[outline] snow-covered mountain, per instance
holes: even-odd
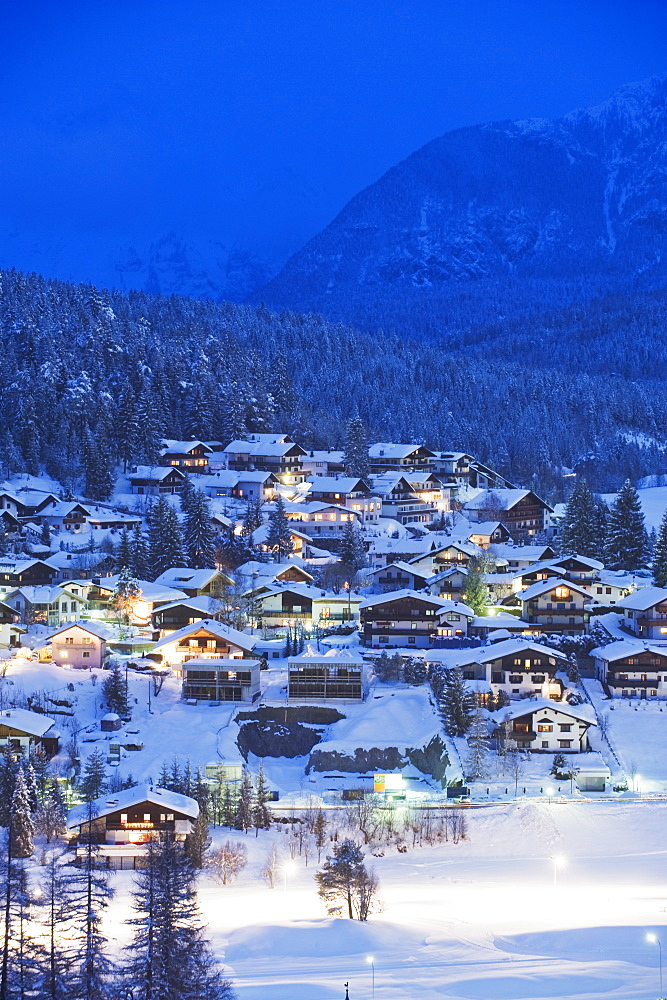
[[[625,86],[597,108],[575,111],[558,119],[496,122],[450,132],[424,146],[354,198],[329,226],[290,259],[281,272],[256,295],[270,305],[317,311],[334,318],[387,323],[401,330],[401,308],[449,303],[455,317],[488,322],[495,308],[506,315],[520,299],[530,308],[547,305],[551,293],[561,305],[566,284],[570,300],[609,290],[629,279],[648,287],[664,279],[667,250],[667,78]]]

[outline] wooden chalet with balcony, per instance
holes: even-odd
[[[132,493],[136,495],[142,495],[153,496],[161,494],[181,494],[185,481],[185,474],[175,467],[135,466],[128,476]]]
[[[514,742],[518,749],[541,753],[587,753],[590,749],[588,731],[590,727],[597,725],[593,708],[588,705],[572,706],[566,703],[558,703],[545,699],[536,699],[510,706],[496,712],[491,716],[498,727],[497,732],[499,740]]]
[[[199,472],[207,472],[209,465],[209,457],[213,452],[213,448],[204,442],[195,440],[190,441],[164,440],[162,449],[160,451],[160,465]]]
[[[234,440],[225,447],[224,452],[228,468],[239,472],[257,470],[272,472],[278,481],[284,485],[295,485],[303,481],[304,477],[301,460],[307,452],[287,434],[249,434],[248,440]]]
[[[389,473],[375,477],[373,490],[381,499],[381,516],[398,521],[402,525],[414,523],[431,523],[439,513],[438,501],[432,500],[429,492],[425,490],[422,498],[411,485],[406,476]]]
[[[443,664],[446,668],[461,667],[464,677],[483,705],[491,694],[497,695],[502,690],[511,700],[536,697],[561,702],[565,687],[562,679],[556,673],[567,670],[567,656],[550,648],[518,637],[506,639],[486,646],[463,650],[430,650],[426,655],[427,662],[434,664]]]
[[[464,504],[464,512],[470,520],[481,522],[500,520],[506,525],[513,539],[517,540],[528,539],[551,529],[551,516],[554,510],[532,491],[517,489],[495,489],[481,491],[478,495]]]
[[[642,639],[667,639],[667,589],[650,586],[641,588],[618,602],[617,606],[624,616],[624,626],[627,631]]]
[[[165,636],[156,643],[150,654],[151,658],[173,667],[176,675],[180,677],[180,665],[193,659],[236,659],[250,656],[255,645],[254,638],[220,622],[210,619],[202,619]]]
[[[362,626],[362,644],[370,648],[403,647],[428,648],[437,631],[438,623],[437,613],[447,604],[443,600],[424,593],[419,593],[406,588],[379,596],[365,599],[360,603],[360,614]]]
[[[369,449],[370,471],[373,476],[388,472],[427,472],[432,471],[432,462],[434,458],[434,452],[421,445],[413,444],[375,443]]]
[[[31,747],[37,747],[42,749],[49,758],[59,752],[59,734],[54,720],[41,713],[33,712],[26,709],[12,708],[0,710],[0,748],[10,745],[17,755],[22,754],[28,755]]]
[[[76,847],[77,859],[85,854],[85,844],[92,843],[97,846],[97,858],[112,869],[136,869],[145,865],[146,844],[162,835],[168,835],[184,845],[190,835],[199,814],[199,805],[194,798],[150,785],[139,785],[112,793],[73,808],[67,816],[67,830],[71,841]]]
[[[552,577],[534,584],[517,594],[522,606],[522,619],[532,625],[539,625],[544,632],[555,632],[577,634],[584,632],[589,620],[589,605],[593,602],[590,593],[583,587],[559,577]]]
[[[651,699],[667,699],[667,644],[640,642],[629,638],[625,640],[619,640],[602,647],[594,648],[590,654],[595,664],[596,675],[612,697]]]

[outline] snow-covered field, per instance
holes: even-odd
[[[236,883],[222,887],[203,876],[199,895],[216,953],[223,960],[242,1000],[343,1000],[345,981],[350,982],[350,1000],[372,998],[371,954],[375,964],[375,994],[378,1000],[436,1000],[539,1000],[543,998],[645,1000],[658,996],[657,947],[646,942],[646,932],[665,927],[667,902],[666,843],[667,803],[636,802],[557,804],[527,802],[468,810],[469,840],[371,859],[379,875],[384,909],[365,924],[329,918],[313,887],[314,859],[306,867],[297,859],[295,869],[272,890],[257,877],[271,841],[287,841],[278,830],[245,837],[231,832],[248,846],[249,864]],[[112,935],[127,914],[127,895],[132,873],[115,874],[118,897],[114,904]],[[565,858],[554,888],[554,854]],[[228,838],[229,832],[217,830],[216,840]]]

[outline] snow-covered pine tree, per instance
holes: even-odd
[[[486,762],[490,746],[487,719],[483,710],[479,706],[473,711],[467,733],[468,753],[466,760],[466,777],[475,780],[484,777],[486,772]]]
[[[610,512],[607,525],[607,564],[610,569],[626,569],[631,571],[643,568],[646,564],[646,542],[645,521],[638,493],[631,481],[627,479],[618,494]]]
[[[592,558],[596,558],[599,554],[600,539],[598,535],[598,530],[595,499],[586,481],[582,479],[577,481],[567,503],[561,530],[562,548],[565,553],[574,554]]]
[[[412,685],[417,686],[425,683],[428,675],[428,670],[424,659],[416,656],[408,656],[403,663],[403,677],[406,682]]]
[[[464,736],[470,727],[475,706],[474,697],[467,689],[461,668],[455,667],[445,671],[443,679],[444,683],[439,700],[439,708],[445,731],[452,736]]]
[[[132,896],[135,915],[129,922],[135,931],[129,947],[130,959],[124,971],[126,980],[135,1000],[170,1000],[177,997],[181,1000],[232,1000],[234,995],[230,983],[220,976],[204,936],[197,903],[195,873],[179,844],[169,834],[148,844],[145,868],[137,872]]]
[[[154,579],[166,570],[175,567],[183,567],[187,565],[184,553],[182,533],[176,512],[163,495],[151,507],[148,517],[149,525],[149,546],[151,571],[150,576]]]
[[[137,415],[137,408],[135,394],[129,382],[125,385],[119,400],[115,424],[118,453],[123,462],[123,472],[127,471],[128,464],[133,460],[139,444],[140,430]]]
[[[199,490],[195,490],[186,514],[183,535],[188,565],[193,568],[212,568],[214,564],[213,550],[214,546],[214,530],[212,525],[210,504],[204,493]]]
[[[123,676],[120,667],[116,664],[105,680],[102,689],[102,695],[109,710],[126,719],[131,716],[131,709],[128,702],[125,678]]]
[[[263,765],[260,761],[258,776],[253,805],[253,822],[257,836],[260,829],[269,829],[271,825],[271,812],[267,804],[269,800],[269,790],[266,781]]]
[[[341,541],[339,556],[341,562],[348,576],[348,583],[351,587],[352,579],[360,568],[366,565],[367,557],[363,539],[356,517],[345,523]]]
[[[248,768],[244,766],[242,774],[242,779],[236,806],[236,813],[234,825],[236,829],[240,829],[247,834],[248,830],[252,825],[253,819],[253,791],[251,779]]]
[[[127,528],[123,528],[120,535],[118,546],[115,554],[116,568],[118,573],[122,573],[123,570],[129,570],[132,562],[132,554],[130,542],[130,536]]]
[[[14,791],[18,769],[19,766],[11,743],[8,741],[0,750],[0,826],[8,828],[10,821],[10,808]]]
[[[276,552],[279,562],[291,553],[293,547],[290,524],[285,511],[285,505],[282,497],[279,493],[274,503],[274,507],[270,515],[267,542]]]
[[[483,615],[487,613],[489,593],[484,574],[488,560],[473,557],[470,561],[468,567],[468,574],[465,583],[465,592],[462,596],[465,603],[478,615]]]
[[[187,470],[185,470],[183,483],[180,494],[180,501],[181,509],[184,515],[188,514],[191,508],[195,495],[197,491]]]
[[[652,567],[653,579],[656,586],[663,588],[667,587],[667,509],[661,520],[653,555]]]
[[[10,812],[10,853],[13,858],[27,858],[32,854],[34,846],[33,840],[34,836],[34,827],[31,816],[30,801],[23,771],[19,769],[16,778],[15,786],[12,798]]]
[[[133,530],[130,545],[130,550],[128,566],[135,580],[146,580],[150,571],[149,564],[149,559],[148,544],[141,524],[136,524]]]
[[[94,750],[87,759],[83,769],[83,775],[79,783],[79,787],[81,795],[84,801],[90,802],[99,797],[104,792],[106,781],[106,766],[104,754],[99,750]]]
[[[369,450],[367,434],[363,422],[356,413],[348,422],[346,429],[343,461],[346,475],[367,479],[370,474]]]
[[[135,605],[141,594],[141,590],[126,563],[120,571],[118,580],[112,594],[110,604],[119,622],[123,624],[129,624],[130,616]]]

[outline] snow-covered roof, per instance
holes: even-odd
[[[270,479],[276,479],[273,472],[264,470],[249,470],[247,471],[242,471],[237,474],[239,483],[263,483]]]
[[[23,586],[15,589],[6,594],[6,598],[9,598],[16,594],[22,595],[30,604],[37,605],[47,605],[53,603],[63,596],[85,603],[84,599],[67,588],[66,585]]]
[[[383,442],[372,444],[369,448],[369,457],[373,459],[387,458],[396,459],[403,459],[408,457],[423,447],[417,444],[402,444]],[[434,454],[426,449],[427,454]]]
[[[86,621],[80,621],[78,620],[64,625],[52,632],[50,638],[53,639],[60,634],[65,633],[74,628],[79,628],[105,641],[109,640],[109,630],[102,625],[97,623]]]
[[[12,708],[0,711],[0,725],[4,725],[40,739],[55,725],[54,720],[42,714],[18,708]]]
[[[492,713],[491,717],[498,722],[520,718],[524,716],[537,713],[546,710],[567,716],[585,722],[590,725],[597,725],[594,709],[589,705],[572,706],[565,702],[555,702],[549,699],[538,698],[536,699],[526,699]]]
[[[530,495],[532,491],[523,489],[496,488],[483,490],[464,504],[464,509],[475,510],[495,509],[502,510],[510,510],[523,499]],[[541,502],[547,510],[552,511],[551,507],[543,501]]]
[[[516,637],[487,646],[482,646],[464,650],[426,650],[426,659],[430,661],[443,661],[449,666],[462,666],[474,663],[483,664],[510,656],[515,656],[523,653],[530,652],[565,661],[567,657],[562,653],[556,650],[520,637]]]
[[[314,579],[303,566],[296,562],[278,563],[265,563],[254,560],[249,560],[238,567],[235,571],[237,576],[267,576],[272,579],[276,579],[282,576],[290,570],[296,569],[310,580]]]
[[[619,640],[606,645],[597,647],[591,650],[590,656],[608,662],[612,662],[629,657],[633,657],[645,652],[667,657],[667,643],[662,644],[639,640],[634,641],[629,638],[625,640]]]
[[[513,615],[504,613],[486,616],[476,616],[473,620],[471,625],[476,628],[482,628],[486,627],[498,629],[519,630],[523,630],[533,628],[530,624]]]
[[[465,531],[456,531],[461,526],[457,525],[454,531],[468,537],[475,535],[487,535],[491,536],[499,527],[504,527],[500,521],[486,521],[484,522],[472,523],[466,526]]]
[[[518,546],[507,543],[492,543],[487,551],[491,554],[496,555],[511,561],[516,561],[534,563],[542,559],[547,550],[553,551],[552,547],[548,545],[532,545]]]
[[[205,448],[206,451],[211,452],[213,449],[204,442],[197,440],[184,441],[174,440],[169,440],[165,439],[163,442],[164,447],[161,450],[161,455],[187,454],[191,453],[194,449],[200,446]]]
[[[528,601],[554,590],[558,587],[564,586],[570,590],[585,596],[589,599],[591,595],[588,590],[573,582],[557,576],[555,576],[542,581],[539,581],[526,588],[518,594],[519,601]]]
[[[88,822],[92,806],[92,815],[96,818],[104,817],[113,813],[147,802],[163,807],[167,810],[181,813],[195,820],[199,814],[199,805],[195,799],[166,789],[156,788],[151,785],[143,784],[96,798],[91,804],[83,803],[70,810],[67,817],[67,829],[72,830],[84,823]]]
[[[434,557],[444,552],[454,549],[472,557],[480,554],[481,550],[477,545],[452,538],[451,540],[428,550],[414,557],[410,562],[414,563],[426,557]]]
[[[344,451],[309,450],[304,457],[305,460],[327,462],[334,464],[342,464],[344,460]]]
[[[74,511],[78,510],[82,511],[84,515],[89,516],[91,511],[82,503],[75,501],[59,501],[49,504],[40,511],[39,516],[52,516],[65,517]]]
[[[359,610],[408,598],[411,598],[425,604],[438,608],[445,608],[449,609],[454,602],[447,601],[437,597],[409,589],[402,589],[367,598],[361,601]]]
[[[444,570],[427,578],[427,583],[431,584],[440,582],[457,573],[467,576],[469,573],[468,569],[461,565],[459,566],[454,566]]]
[[[349,649],[337,649],[331,648],[323,652],[318,650],[309,644],[304,652],[298,655],[290,657],[288,661],[288,666],[297,665],[314,661],[324,661],[332,666],[337,664],[361,666],[364,662],[361,656],[357,653]]]
[[[181,607],[204,613],[207,617],[214,614],[222,607],[222,603],[218,600],[207,595],[197,597],[174,601],[167,604],[162,604],[156,609],[154,613],[170,610],[177,607]]]
[[[185,592],[175,588],[170,587],[155,581],[136,580],[135,582],[141,591],[140,599],[148,603],[165,602],[173,602],[188,596]],[[120,577],[119,573],[112,576],[103,578],[97,586],[103,591],[113,592],[118,584]]]
[[[178,642],[199,630],[204,629],[211,634],[223,639],[247,651],[251,651],[255,645],[254,638],[229,626],[212,619],[204,619],[180,629],[159,640],[153,648],[157,650],[168,644]]]
[[[370,488],[369,484],[359,477],[345,476],[337,478],[335,477],[324,476],[320,477],[314,477],[309,484],[311,493],[334,493],[347,494],[355,492],[370,492]]]
[[[667,601],[667,589],[651,586],[641,588],[619,601],[616,606],[620,609],[645,611],[658,604]]]
[[[14,563],[13,566],[12,572],[17,575],[21,574],[34,565],[45,565],[50,568],[57,569],[58,567],[47,559],[29,559]]]
[[[387,572],[387,570],[394,568],[425,580],[429,579],[429,574],[403,561],[397,561],[370,572],[369,575],[374,575]]]
[[[172,567],[158,576],[154,582],[160,584],[178,589],[182,586],[186,586],[190,589],[201,589],[214,581],[217,577],[222,576],[231,585],[233,581],[216,569],[196,569],[185,567]]]
[[[444,606],[435,614],[439,616],[445,613],[454,612],[469,618],[474,618],[475,613],[472,609],[461,602],[444,599]]]
[[[128,477],[129,481],[138,480],[161,481],[171,474],[175,474],[180,478],[185,479],[184,474],[177,468],[173,466],[155,466],[139,465],[134,468],[132,472],[129,473]]]

